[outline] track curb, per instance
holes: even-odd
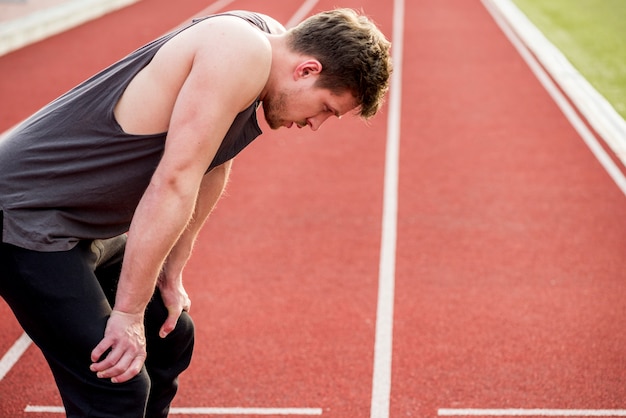
[[[593,128],[598,133],[619,159],[624,166],[626,166],[626,121],[614,108],[573,66],[560,50],[557,49],[511,0],[484,0],[493,5],[534,55]]]
[[[135,3],[140,0],[72,0],[57,6],[36,11],[31,14],[9,21],[0,23],[0,56],[67,30],[86,22],[97,18],[111,12]]]

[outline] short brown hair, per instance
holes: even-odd
[[[289,46],[294,51],[315,57],[323,65],[317,85],[337,93],[349,91],[355,96],[359,105],[358,115],[366,119],[372,117],[378,110],[382,104],[384,96],[388,89],[392,66],[390,51],[391,44],[371,20],[351,9],[342,8],[313,15],[289,31]]]

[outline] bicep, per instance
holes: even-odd
[[[198,46],[189,73],[178,94],[172,112],[164,155],[158,170],[177,176],[184,174],[192,175],[198,185],[216,153],[220,144],[238,113],[247,107],[256,99],[267,79],[267,74],[256,71],[250,72],[249,67],[254,66],[269,69],[269,55],[259,51],[259,46],[254,44],[255,39],[249,40],[250,34],[226,34],[216,33],[216,41]]]

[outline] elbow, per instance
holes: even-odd
[[[165,175],[156,172],[149,184],[147,191],[156,199],[164,203],[169,201],[176,200],[183,204],[190,201],[192,206],[197,196],[199,187],[199,180],[195,179],[187,173],[169,173]]]

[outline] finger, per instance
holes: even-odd
[[[94,363],[99,363],[107,357],[109,353],[105,356],[104,356],[107,351],[111,350],[113,345],[113,341],[105,336],[100,342],[91,352],[91,361]]]
[[[175,312],[168,309],[169,312],[167,317],[159,332],[159,337],[164,338],[175,329],[178,319],[180,315],[180,312]]]
[[[118,348],[114,348],[107,352],[105,356],[97,361],[91,364],[90,369],[91,370],[99,373],[98,377],[108,377],[106,376],[100,376],[100,373],[104,372],[115,366],[120,360],[124,354],[124,350]]]
[[[144,352],[139,354],[131,352],[126,352],[119,360],[117,363],[108,369],[98,374],[98,377],[103,378],[110,378],[113,383],[120,383],[129,380],[140,372],[145,361],[146,355]]]
[[[131,379],[137,375],[141,371],[145,361],[145,357],[137,356],[133,360],[123,373],[122,373],[110,379],[112,383],[122,383],[127,381]]]
[[[115,362],[109,367],[97,373],[97,377],[104,379],[108,378],[112,378],[112,380],[118,376],[121,375],[127,371],[135,357],[135,356],[129,353],[125,353]]]

